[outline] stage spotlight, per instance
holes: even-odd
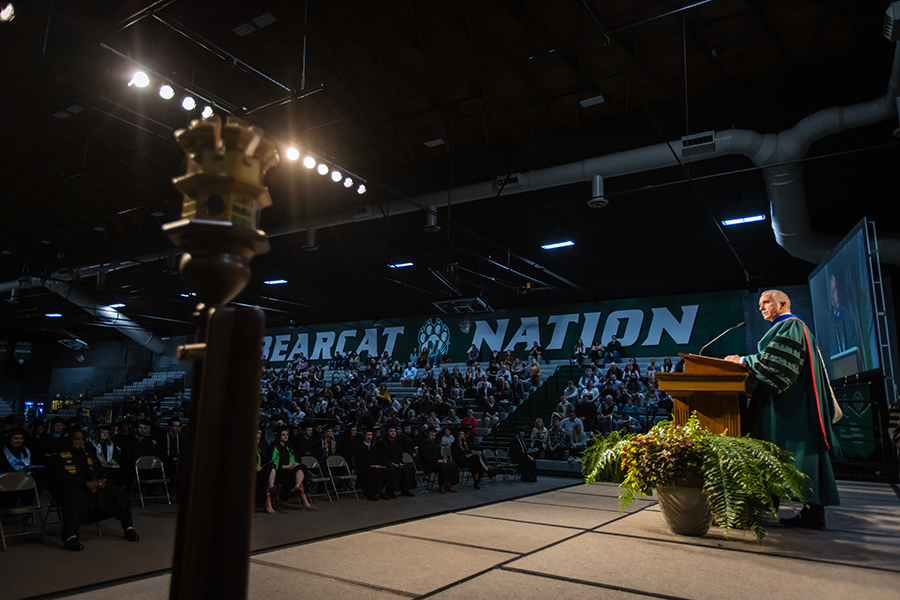
[[[15,11],[12,3],[8,3],[0,12],[0,21],[4,22],[8,22],[12,21],[15,17]]]
[[[309,156],[306,156],[303,161],[303,165],[308,169],[312,169],[316,167],[316,161],[313,157]]]
[[[325,175],[329,172],[329,168],[326,164],[322,163],[319,163],[317,167],[317,172],[321,175]]]
[[[286,154],[287,159],[291,161],[295,161],[299,159],[300,153],[295,147],[291,147],[287,149]]]
[[[343,184],[345,188],[349,188],[353,186],[354,182],[352,178],[348,177],[346,177],[343,182]]]
[[[331,177],[332,181],[336,182],[340,182],[343,178],[343,176],[341,172],[337,170],[335,170],[331,172]]]
[[[182,106],[185,110],[190,111],[196,107],[196,103],[194,99],[190,96],[186,96],[182,102]]]
[[[367,188],[364,184],[360,184],[357,189],[357,193],[361,195],[367,192]]]
[[[134,86],[139,88],[143,88],[148,86],[150,81],[148,75],[142,71],[136,71],[131,80],[128,84],[128,86]]]
[[[207,119],[211,117],[214,113],[213,109],[210,106],[206,105],[201,112],[201,116],[205,119]]]
[[[175,94],[174,89],[169,85],[165,84],[160,87],[159,92],[159,96],[166,100],[169,100],[173,98]]]

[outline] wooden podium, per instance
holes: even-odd
[[[714,433],[726,433],[736,437],[741,435],[740,416],[740,405],[748,392],[749,368],[745,365],[714,358],[693,355],[679,354],[684,360],[684,373],[656,373],[660,389],[669,393],[674,399],[674,422],[680,426],[686,423],[692,411],[697,411],[700,423]]]

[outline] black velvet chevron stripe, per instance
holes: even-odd
[[[781,349],[781,348],[771,346],[767,348],[766,353],[778,358],[782,359],[790,363],[797,364],[798,366],[802,364],[805,352],[801,352],[799,355],[796,353]]]
[[[773,337],[772,341],[794,349],[799,352],[804,349],[804,345],[800,342],[789,337],[779,335]]]
[[[779,374],[760,362],[756,362],[754,366],[759,374],[774,387],[782,391],[790,387],[791,383]]]
[[[800,364],[793,361],[787,363],[769,358],[765,356],[758,361],[773,371],[777,372],[790,379],[793,379],[799,371]]]

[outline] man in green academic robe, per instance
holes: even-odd
[[[790,299],[781,291],[772,290],[761,293],[759,308],[764,319],[773,323],[758,344],[758,353],[744,357],[733,355],[725,358],[729,361],[746,364],[759,383],[751,399],[748,411],[751,436],[771,442],[793,453],[796,467],[810,478],[812,488],[805,496],[805,506],[798,516],[780,521],[786,526],[825,529],[825,505],[840,505],[835,479],[829,456],[840,459],[840,447],[831,425],[842,416],[836,401],[815,339],[803,321],[790,313]]]

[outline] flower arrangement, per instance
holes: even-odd
[[[671,421],[662,421],[645,434],[632,435],[616,432],[607,437],[595,438],[583,455],[583,473],[587,484],[607,480],[620,484],[620,508],[625,509],[636,496],[641,497],[662,486],[701,485],[707,496],[710,512],[726,533],[730,529],[752,530],[761,544],[765,536],[765,522],[777,512],[774,499],[784,497],[802,500],[804,489],[808,489],[808,478],[795,468],[791,454],[769,442],[748,437],[729,437],[723,434],[714,434],[700,425],[695,412],[684,426],[680,426]]]

